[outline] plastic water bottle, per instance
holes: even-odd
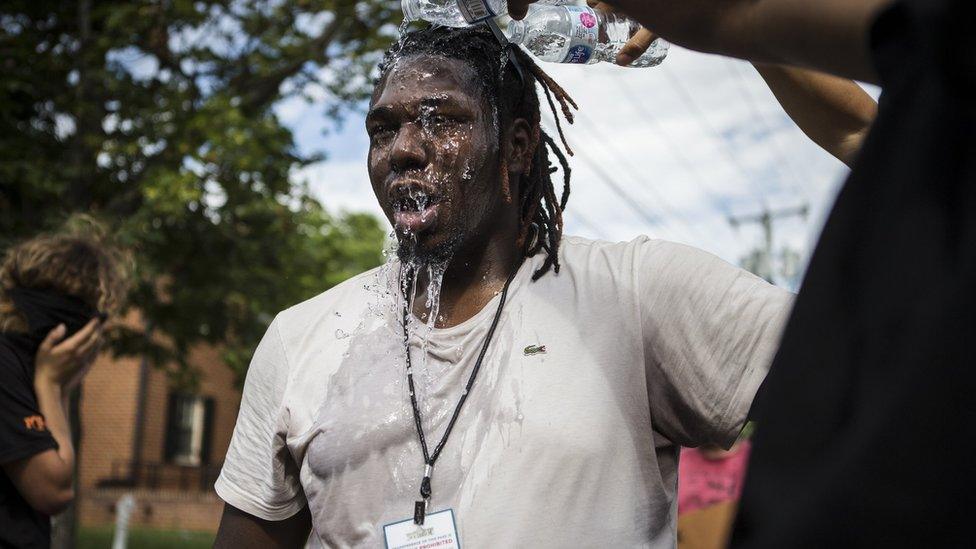
[[[401,0],[401,6],[405,21],[412,21],[422,19],[431,23],[452,27],[465,27],[498,16],[507,15],[507,0]],[[539,4],[558,5],[571,3],[575,0],[541,0]]]
[[[506,33],[511,42],[520,44],[542,60],[548,62],[590,64],[602,61],[613,63],[616,55],[624,45],[641,27],[637,21],[621,14],[603,12],[580,6],[542,6],[530,5],[527,16],[521,21],[510,21]],[[660,64],[665,58],[669,49],[669,43],[657,38],[642,55],[630,63],[629,67],[651,67]]]

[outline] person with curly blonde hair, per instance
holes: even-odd
[[[0,468],[0,547],[42,547],[50,545],[50,516],[62,511],[72,500],[75,459],[68,418],[68,396],[89,370],[101,344],[105,320],[120,310],[127,290],[127,255],[108,242],[100,225],[88,217],[76,216],[60,232],[41,235],[9,248],[0,267]]]

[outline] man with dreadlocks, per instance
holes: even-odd
[[[537,84],[553,109],[572,121],[573,100],[520,49],[504,50],[486,28],[435,28],[410,33],[385,56],[365,123],[370,138],[369,175],[378,201],[396,231],[397,258],[278,315],[256,351],[247,378],[237,426],[216,489],[227,503],[216,547],[300,546],[309,537],[312,546],[528,547],[673,546],[678,446],[733,443],[743,424],[754,394],[765,374],[791,295],[702,251],[646,238],[613,244],[563,236],[562,213],[569,196],[570,169],[556,141],[541,129]],[[562,169],[562,191],[555,189],[551,176]]]

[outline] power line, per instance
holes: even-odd
[[[569,218],[575,222],[577,222],[592,233],[598,238],[604,240],[611,240],[611,238],[596,224],[585,215],[581,213],[581,209],[575,208],[572,210],[568,210],[566,213]]]
[[[739,69],[736,62],[728,60],[724,62],[728,70],[736,81],[736,87],[747,106],[758,121],[762,123],[765,129],[770,136],[770,141],[777,159],[776,166],[782,177],[784,171],[783,167],[787,166],[791,178],[793,182],[793,191],[809,196],[809,190],[803,184],[798,172],[794,166],[792,157],[781,148],[775,132],[775,126],[759,106],[754,96],[749,90],[749,86],[745,76]]]
[[[585,147],[579,147],[575,152],[574,158],[587,164],[590,169],[597,177],[602,182],[612,191],[644,222],[649,226],[653,227],[661,225],[660,219],[652,216],[648,213],[648,209],[638,200],[632,196],[622,187],[590,156]],[[547,122],[550,120],[546,117]]]
[[[650,227],[658,227],[662,224],[660,218],[649,214],[649,209],[639,200],[631,195],[622,187],[605,171],[601,165],[590,156],[585,147],[580,147],[575,152],[575,157],[587,165],[590,170],[606,185],[643,221]]]
[[[576,114],[588,127],[589,133],[609,152],[619,160],[619,166],[625,169],[627,173],[641,188],[645,189],[654,195],[654,200],[664,217],[670,217],[676,219],[686,228],[693,238],[708,239],[700,230],[672,205],[668,199],[652,184],[648,184],[645,175],[640,174],[627,156],[610,146],[611,140],[604,135],[597,124],[581,111]]]
[[[744,182],[748,187],[752,187],[752,176],[731,148],[727,140],[711,123],[704,113],[694,101],[679,78],[671,70],[667,64],[661,66],[662,73],[666,76],[677,93],[687,107],[701,124],[720,144],[720,148],[730,163],[740,174]],[[767,205],[763,193],[753,193],[763,207]]]
[[[701,190],[704,195],[710,197],[710,201],[727,217],[732,213],[727,201],[720,198],[721,193],[710,188],[701,175],[674,140],[670,138],[665,128],[645,105],[637,99],[621,74],[617,73],[618,86],[633,106],[651,127],[653,133],[663,141],[669,149],[672,156],[684,171],[691,174],[691,178]]]
[[[774,284],[775,274],[773,264],[775,259],[774,249],[773,224],[775,220],[793,217],[800,217],[805,221],[809,213],[809,205],[805,203],[800,206],[775,210],[764,208],[760,213],[740,216],[730,216],[727,221],[735,229],[744,224],[759,224],[763,231],[763,244],[745,259],[743,267]],[[784,257],[782,261],[787,262],[788,258]]]

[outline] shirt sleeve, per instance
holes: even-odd
[[[728,447],[734,442],[746,420],[755,393],[768,371],[793,300],[793,294],[771,284],[704,251],[674,243],[652,240],[644,244],[638,272],[638,292],[646,374],[652,419],[656,429],[672,441],[685,446],[716,444]]]
[[[285,520],[303,508],[306,503],[298,478],[298,468],[287,448],[288,416],[283,400],[288,380],[288,365],[276,320],[269,328],[254,353],[245,381],[240,409],[231,442],[215,487],[217,494],[227,503],[245,512],[265,520]]]
[[[46,427],[44,419],[39,410],[29,370],[23,366],[12,351],[0,345],[0,464],[5,464],[26,458],[50,449],[56,449],[58,445]]]

